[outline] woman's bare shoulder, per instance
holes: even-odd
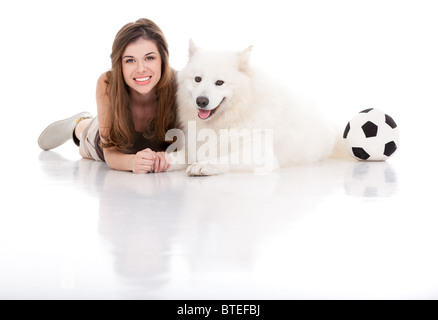
[[[108,129],[110,126],[110,110],[111,106],[109,93],[108,90],[108,81],[109,83],[108,73],[105,73],[99,77],[97,85],[96,94],[97,107],[99,124],[99,129],[102,137],[108,136]]]
[[[109,78],[109,74],[108,72],[104,72],[98,79],[97,86],[97,94],[100,95],[107,95],[108,93]]]

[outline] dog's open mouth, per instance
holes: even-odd
[[[198,109],[198,117],[202,120],[206,120],[212,117],[218,110],[221,106],[225,99],[224,97],[223,100],[221,102],[215,109],[211,110]]]

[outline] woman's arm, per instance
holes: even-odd
[[[131,171],[135,173],[140,173],[144,174],[153,171],[158,172],[154,165],[156,162],[156,154],[152,150],[148,149],[141,151],[136,154],[125,154],[119,151],[115,148],[103,148],[106,164],[111,168],[115,170],[124,171]]]

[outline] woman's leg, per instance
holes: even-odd
[[[91,119],[87,119],[80,121],[77,125],[75,129],[75,135],[78,139],[79,143],[79,153],[83,158],[88,159],[99,161],[103,161],[103,155],[99,155],[102,151],[99,145],[97,140],[99,133],[98,119],[97,118]]]
[[[77,123],[76,127],[74,131],[74,133],[78,140],[81,141],[82,139],[82,137],[81,136],[85,128],[90,125],[93,120],[94,119],[83,119],[83,120],[78,123]]]
[[[78,122],[74,131],[74,134],[76,138],[79,143],[84,139],[86,138],[86,132],[83,132],[87,129],[88,129],[91,124],[93,120],[94,119],[84,119]],[[82,157],[86,159],[91,159],[89,155],[88,155],[84,152],[83,148],[79,148],[79,152]],[[83,137],[83,133],[85,133],[84,135]]]

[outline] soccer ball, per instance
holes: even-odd
[[[349,154],[354,158],[358,160],[379,161],[384,161],[393,155],[399,147],[399,133],[398,128],[393,118],[386,114],[382,111],[377,109],[371,108],[362,111],[353,118],[346,126],[343,136],[346,149]]]

